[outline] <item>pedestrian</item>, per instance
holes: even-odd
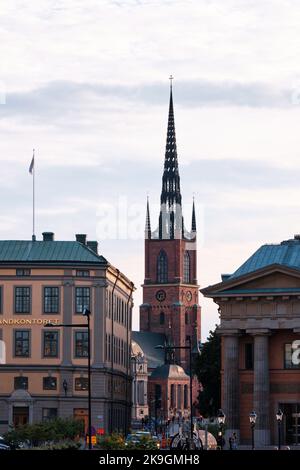
[[[238,448],[237,438],[237,434],[234,432],[232,435],[232,450],[237,450]]]

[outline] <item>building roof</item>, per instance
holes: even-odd
[[[77,241],[42,241],[20,240],[0,240],[0,264],[9,263],[64,263],[107,264],[106,259],[102,256],[97,254],[89,247]]]
[[[267,244],[262,246],[243,264],[231,275],[226,277],[226,281],[231,280],[266,267],[270,265],[277,264],[295,269],[300,269],[300,239],[295,235],[295,238],[281,242],[280,244]]]
[[[164,364],[165,354],[163,349],[155,349],[156,346],[160,345],[164,345],[166,339],[164,334],[150,332],[132,331],[132,340],[136,342],[140,347],[144,353],[146,357],[148,364],[148,369],[154,369]]]
[[[189,376],[187,375],[182,367],[176,364],[165,364],[159,367],[158,367],[153,371],[151,375],[151,379],[172,379],[189,380]]]

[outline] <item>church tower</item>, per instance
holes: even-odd
[[[191,224],[191,232],[185,229],[182,207],[175,127],[172,83],[171,79],[167,137],[160,203],[160,210],[158,227],[153,233],[151,229],[149,200],[147,200],[145,235],[145,277],[143,286],[143,303],[140,307],[140,331],[162,333],[177,346],[186,346],[188,337],[190,337],[195,348],[200,338],[200,320],[201,310],[198,303],[197,264],[196,221],[194,201],[193,202]],[[188,351],[183,349],[176,351],[176,362],[185,368],[189,369]]]

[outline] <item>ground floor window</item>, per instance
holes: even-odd
[[[43,408],[42,411],[42,421],[45,422],[50,421],[56,418],[57,418],[57,408]]]

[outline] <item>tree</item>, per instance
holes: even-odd
[[[198,401],[198,407],[201,414],[205,417],[215,416],[220,407],[221,397],[221,338],[217,335],[216,330],[210,331],[207,340],[203,345],[201,353],[196,359],[194,365],[194,372],[197,376],[203,387],[202,391],[199,392]]]

